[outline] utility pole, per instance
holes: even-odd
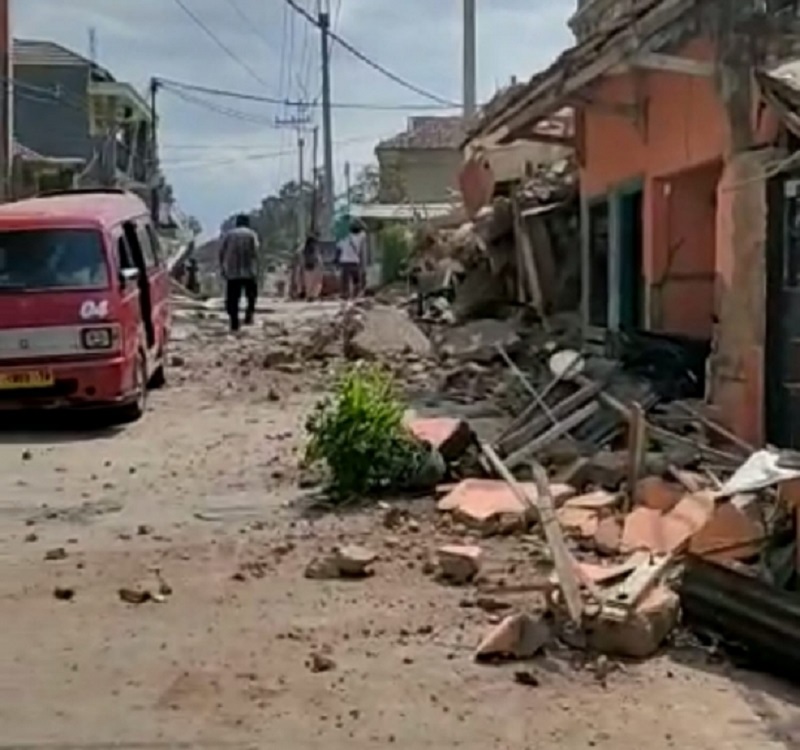
[[[477,47],[476,34],[476,0],[463,0],[464,8],[463,88],[463,115],[465,119],[471,118],[476,112],[477,104],[476,51]]]
[[[151,203],[151,218],[156,227],[161,224],[161,181],[159,171],[158,138],[158,124],[157,97],[160,85],[158,79],[151,78],[149,89],[150,99],[150,114],[149,175]]]
[[[332,122],[331,107],[330,52],[330,23],[329,0],[325,0],[326,6],[323,11],[323,3],[319,2],[319,14],[318,23],[321,33],[322,87],[322,117],[324,148],[324,188],[323,207],[321,227],[321,239],[330,242],[334,241],[334,179]]]
[[[313,130],[312,153],[312,210],[311,225],[312,231],[316,234],[319,230],[319,193],[318,189],[319,181],[318,157],[319,143],[319,129],[316,125]]]
[[[352,202],[351,191],[351,165],[349,161],[346,161],[344,168],[345,181],[346,189],[346,200],[348,215],[350,214],[351,206]]]
[[[11,181],[13,154],[13,71],[12,54],[13,36],[11,32],[10,0],[0,0],[0,75],[2,79],[2,92],[0,104],[0,116],[2,120],[0,127],[0,202],[5,202],[11,198]]]
[[[275,118],[275,127],[290,127],[296,130],[297,138],[299,171],[296,207],[297,235],[297,241],[298,245],[303,242],[306,232],[304,174],[304,157],[305,141],[304,134],[310,123],[312,118],[302,110],[297,116],[285,118]]]

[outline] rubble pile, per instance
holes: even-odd
[[[572,160],[566,159],[555,164],[538,166],[512,197],[496,197],[490,205],[480,209],[474,219],[456,228],[422,227],[417,235],[412,256],[413,277],[418,286],[420,315],[432,320],[461,321],[495,313],[510,305],[530,305],[543,314],[575,309],[579,300],[580,264],[576,166]]]

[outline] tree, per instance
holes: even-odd
[[[262,261],[267,262],[290,257],[304,239],[307,232],[311,231],[316,196],[320,194],[310,183],[298,184],[295,180],[283,184],[277,193],[263,198],[260,207],[247,212],[251,220],[251,226],[260,237]],[[302,233],[298,233],[297,210],[302,204],[305,223]],[[228,217],[223,223],[221,229],[224,233],[234,225],[235,215]]]
[[[354,183],[351,185],[350,196],[352,203],[360,205],[377,202],[380,189],[380,173],[377,165],[372,164],[364,167],[357,173]]]

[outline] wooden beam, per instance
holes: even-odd
[[[631,67],[647,70],[667,72],[690,76],[705,77],[711,77],[715,75],[715,67],[712,63],[693,60],[677,56],[652,52],[641,52],[633,57],[630,63]]]

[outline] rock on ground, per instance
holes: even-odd
[[[358,331],[346,341],[346,355],[352,359],[379,359],[404,354],[411,354],[421,357],[430,357],[433,352],[431,343],[427,337],[403,310],[391,307],[374,307],[374,308],[363,311]]]

